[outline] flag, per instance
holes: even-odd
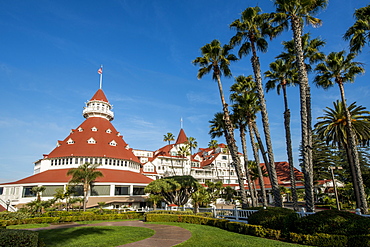
[[[100,67],[97,72],[99,73],[97,74],[102,74],[103,72],[103,71],[102,67]]]

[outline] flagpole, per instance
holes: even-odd
[[[100,74],[99,72],[100,76],[100,89],[102,89],[102,73],[103,75],[102,71],[103,67],[102,64],[100,68],[101,70]]]

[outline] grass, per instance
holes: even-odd
[[[105,247],[116,246],[138,241],[154,235],[154,230],[146,228],[123,226],[96,226],[92,227],[82,227],[64,228],[38,231],[46,246],[61,247],[78,247],[82,246],[87,247],[89,246],[94,247]]]
[[[178,226],[188,230],[192,232],[192,237],[188,240],[176,246],[181,247],[195,247],[193,246],[202,247],[227,247],[231,246],[236,247],[281,247],[304,246],[300,245],[273,240],[235,233],[224,230],[211,226],[201,225],[182,223],[163,222],[161,223],[151,223],[154,224],[158,224]]]

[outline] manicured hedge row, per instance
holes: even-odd
[[[29,231],[23,230],[11,230],[3,229],[5,230],[0,230],[0,246],[24,247],[41,247],[45,246],[45,245],[40,238],[39,240],[39,234],[36,232]]]
[[[0,220],[0,226],[4,226],[24,224],[29,224],[48,223],[71,222],[79,221],[94,220],[104,220],[127,219],[137,219],[144,216],[142,212],[126,212],[128,213],[116,214],[110,214],[98,215],[91,213],[73,216],[48,217],[38,217],[25,219],[9,220]]]
[[[147,222],[177,222],[197,224],[208,225],[217,227],[226,230],[238,233],[283,241],[307,245],[326,247],[343,247],[347,246],[351,247],[370,246],[370,235],[353,236],[349,237],[342,235],[332,235],[320,233],[312,235],[308,235],[295,233],[289,233],[288,236],[281,233],[283,231],[266,228],[259,225],[252,225],[239,222],[234,222],[222,219],[209,218],[200,216],[188,215],[162,214],[156,214],[146,213],[145,216]]]

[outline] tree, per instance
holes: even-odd
[[[241,166],[240,159],[238,155],[238,149],[235,142],[234,133],[234,129],[231,121],[227,103],[226,103],[222,87],[221,79],[221,75],[227,77],[231,77],[231,72],[229,68],[230,62],[238,60],[236,56],[228,53],[232,48],[228,45],[221,46],[220,42],[218,40],[214,40],[209,44],[207,44],[201,48],[202,57],[198,57],[192,61],[194,65],[199,65],[198,78],[201,79],[204,75],[210,73],[213,69],[213,79],[217,81],[221,100],[223,108],[224,117],[225,125],[225,138],[230,150],[231,155],[238,179],[239,185],[241,191],[242,199],[242,207],[246,209],[247,203],[247,199],[245,190],[244,186],[243,177]]]
[[[98,202],[99,210],[100,214],[104,213],[103,212],[103,208],[106,204],[106,202]]]
[[[255,79],[258,98],[260,103],[262,120],[268,154],[269,159],[267,164],[272,187],[274,198],[274,202],[275,206],[281,207],[282,205],[279,188],[277,175],[276,172],[269,125],[269,121],[268,117],[263,88],[262,81],[259,58],[257,55],[257,50],[264,52],[267,52],[268,42],[264,39],[268,36],[272,37],[276,34],[271,32],[272,28],[269,21],[270,15],[261,13],[261,9],[258,7],[250,7],[243,11],[240,20],[239,19],[230,24],[230,28],[235,28],[237,32],[235,36],[230,39],[231,45],[241,45],[238,53],[240,57],[247,55],[252,52],[251,61]]]
[[[209,194],[205,188],[201,186],[197,191],[191,194],[191,196],[193,207],[193,211],[195,214],[199,213],[199,208],[202,203],[208,203],[209,201]]]
[[[192,193],[196,192],[201,186],[196,179],[191,176],[175,176],[171,177],[163,178],[153,181],[146,186],[144,190],[145,193],[149,193],[154,195],[158,195],[162,196],[163,200],[169,205],[174,204],[182,206],[187,203]]]
[[[36,194],[37,199],[36,199],[39,203],[41,200],[41,194],[44,190],[45,192],[46,187],[44,186],[34,186],[36,187],[32,187],[31,191]]]
[[[173,142],[175,139],[175,137],[172,133],[168,132],[165,136],[164,134],[164,138],[163,141],[168,142],[168,145],[170,145],[172,140]]]
[[[312,146],[311,125],[311,118],[310,109],[311,101],[308,81],[307,70],[304,61],[304,55],[302,42],[303,24],[303,20],[307,23],[318,27],[321,23],[321,20],[312,16],[320,10],[326,8],[329,0],[275,0],[276,12],[273,21],[278,24],[283,28],[287,28],[290,23],[293,34],[294,43],[294,47],[298,69],[298,77],[300,92],[301,124],[301,140],[303,160],[302,169],[305,179],[305,190],[306,208],[308,212],[312,212],[314,209],[313,184]]]
[[[356,197],[356,201],[357,207],[361,208],[362,212],[366,213],[367,209],[366,192],[365,194],[359,160],[357,164],[354,160],[353,153],[351,149],[349,138],[350,136],[349,132],[354,133],[353,140],[360,142],[367,142],[370,138],[370,124],[367,118],[369,117],[362,114],[369,114],[369,112],[364,110],[365,108],[361,106],[357,107],[354,102],[346,108],[345,104],[341,101],[333,102],[334,109],[327,107],[324,116],[317,119],[323,119],[315,125],[317,132],[320,138],[339,147],[343,147],[346,151],[349,164],[351,168],[353,184]],[[353,151],[357,152],[356,143]],[[347,123],[351,123],[349,128]],[[350,117],[348,122],[348,113]]]
[[[205,183],[207,193],[209,194],[209,202],[211,203],[215,203],[217,199],[218,198],[219,198],[223,188],[223,183],[220,181],[216,182],[212,182],[207,180]]]
[[[287,90],[287,86],[294,85],[296,82],[297,73],[296,69],[292,68],[291,64],[282,59],[279,59],[274,62],[270,64],[270,70],[265,72],[265,77],[269,79],[266,84],[266,92],[272,89],[276,88],[279,95],[281,89],[283,92],[284,106],[284,121],[286,141],[286,145],[288,160],[290,171],[290,179],[291,185],[293,206],[294,210],[298,210],[298,206],[297,202],[298,200],[296,190],[296,180],[294,171],[293,156],[291,135],[290,126],[290,110],[288,105]]]
[[[350,42],[350,51],[353,52],[361,52],[363,47],[367,44],[370,44],[370,5],[368,5],[364,7],[356,10],[354,14],[354,16],[356,20],[353,26],[350,27],[346,32],[343,39],[351,41]]]
[[[84,195],[83,198],[84,198],[83,205],[83,210],[86,211],[86,205],[87,201],[88,193],[92,184],[98,177],[102,177],[104,176],[101,171],[96,170],[100,164],[95,164],[85,163],[76,168],[72,168],[68,170],[67,175],[72,177],[69,182],[71,184],[82,184],[83,186]]]
[[[252,185],[249,172],[247,151],[246,146],[246,126],[248,126],[249,130],[253,129],[253,124],[256,117],[256,113],[260,110],[259,101],[256,93],[254,92],[255,88],[255,83],[253,80],[252,76],[244,77],[246,76],[238,76],[236,79],[236,83],[231,86],[231,92],[233,92],[230,96],[231,101],[235,104],[232,105],[233,109],[233,121],[239,129],[244,159],[245,170],[252,201],[252,206],[256,206],[257,201],[252,190]],[[258,155],[258,148],[253,148],[254,156]],[[251,138],[253,138],[254,130],[250,134]],[[263,194],[264,201],[266,201],[266,194]],[[252,143],[252,148],[254,144],[256,143]]]
[[[189,145],[190,151],[190,155],[193,155],[193,148],[194,150],[198,147],[198,143],[195,138],[190,136],[189,138],[188,136],[188,140],[187,144]]]
[[[155,210],[157,209],[157,205],[161,200],[162,202],[163,196],[161,195],[150,194],[148,197],[148,201],[152,202],[153,204],[153,209]]]
[[[184,168],[184,160],[187,159],[188,156],[191,155],[191,154],[189,150],[190,148],[188,144],[187,144],[184,146],[179,147],[178,153],[177,153],[179,157],[183,158],[182,159],[182,175],[185,175]]]
[[[175,136],[172,133],[168,132],[165,136],[164,134],[164,138],[163,141],[168,142],[168,145],[171,145],[171,141],[174,141],[175,140]],[[172,170],[174,175],[176,176],[176,173],[173,165],[173,161],[171,157],[170,159]],[[170,156],[172,156],[170,152],[169,150]]]

